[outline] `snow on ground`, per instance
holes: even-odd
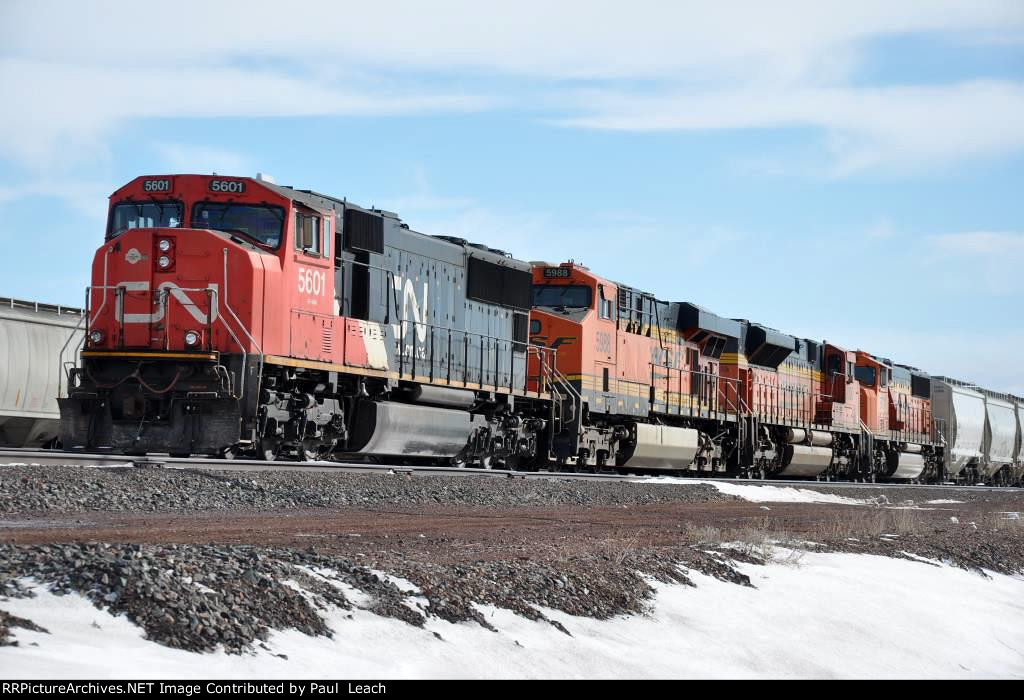
[[[498,633],[470,623],[453,624],[432,618],[423,630],[361,610],[327,612],[335,639],[311,638],[294,631],[272,633],[269,650],[241,656],[218,653],[201,655],[166,648],[144,640],[141,631],[123,618],[112,617],[78,596],[55,596],[43,590],[34,599],[12,599],[1,604],[8,612],[34,620],[53,634],[12,630],[21,646],[0,648],[0,676],[7,678],[235,677],[502,678],[707,677],[1024,677],[1024,578],[999,575],[984,576],[954,568],[868,555],[803,553],[798,564],[740,565],[757,588],[746,588],[692,572],[697,588],[654,583],[657,593],[650,615],[600,621],[544,610],[573,634],[571,638],[544,622],[532,622],[503,609],[479,608]]]
[[[960,504],[965,502],[963,501],[951,499],[935,499],[933,500],[924,501],[927,504],[935,505],[940,504]]]
[[[736,483],[725,481],[705,481],[688,478],[670,477],[649,477],[636,479],[637,482],[683,484],[707,484],[715,487],[722,493],[735,496],[753,502],[823,503],[857,505],[876,504],[875,499],[857,499],[795,487],[759,485]]]

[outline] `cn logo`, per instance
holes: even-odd
[[[424,343],[427,337],[429,320],[428,309],[428,285],[425,279],[422,285],[422,305],[417,298],[413,282],[410,278],[405,278],[394,274],[393,279],[396,299],[401,299],[401,319],[408,322],[415,326],[418,339],[420,343]],[[392,324],[395,337],[402,337],[402,324]]]
[[[206,289],[212,290],[213,295],[203,294],[199,303],[192,300],[185,291],[172,282],[168,281],[162,283],[152,294],[152,300],[153,306],[156,310],[152,313],[123,313],[122,302],[122,295],[116,295],[115,313],[117,318],[121,318],[123,323],[153,323],[161,321],[164,316],[166,306],[159,303],[160,292],[168,290],[169,296],[178,302],[191,316],[197,322],[201,324],[214,323],[217,319],[217,309],[218,303],[216,299],[219,295],[219,286],[215,283],[209,283]],[[123,288],[128,292],[142,292],[149,291],[148,282],[144,281],[136,282],[121,282],[117,286]],[[210,306],[210,315],[203,311],[199,304]]]

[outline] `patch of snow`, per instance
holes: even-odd
[[[751,502],[827,503],[834,504],[865,505],[868,501],[861,499],[857,499],[795,487],[742,484],[723,481],[699,481],[695,483],[709,484],[715,487],[722,493],[735,496]]]
[[[0,648],[0,674],[5,678],[242,678],[247,677],[494,678],[664,678],[678,677],[823,678],[1024,677],[1024,579],[992,573],[990,578],[956,568],[862,554],[806,552],[797,566],[739,564],[756,588],[741,587],[690,571],[695,587],[652,582],[656,592],[650,614],[599,621],[544,608],[544,614],[572,632],[571,639],[547,623],[530,621],[502,608],[478,607],[497,634],[471,623],[452,624],[432,617],[422,630],[360,609],[324,612],[334,639],[308,637],[295,630],[271,633],[269,649],[243,655],[197,654],[156,645],[125,618],[111,616],[77,595],[55,596],[39,586],[36,597],[0,602],[3,610],[33,620],[53,633],[12,630],[20,646]]]
[[[383,571],[370,568],[369,571],[383,581],[389,582],[396,586],[401,592],[418,594],[422,592],[418,586],[407,579],[390,574]]]
[[[371,607],[373,603],[372,596],[339,579],[336,570],[319,567],[298,565],[297,569],[335,588],[345,596],[346,600],[356,607]]]
[[[931,500],[925,501],[925,503],[930,505],[947,504],[957,504],[964,503],[963,501],[951,499],[935,499]]]

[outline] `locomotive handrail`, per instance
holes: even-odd
[[[104,271],[103,284],[100,288],[105,290],[112,288],[108,286],[108,259],[111,251],[108,247],[104,256]],[[100,308],[96,311],[96,315],[90,318],[86,328],[87,333],[88,329],[99,317],[106,305],[106,293],[104,293]],[[89,308],[91,299],[91,295],[88,295],[86,308]]]
[[[578,401],[582,406],[582,394],[575,388],[564,374],[553,365],[550,368],[552,376],[556,379],[559,384],[564,386],[570,393],[570,395]]]
[[[262,365],[264,354],[260,346],[239,319],[231,307],[228,298],[228,249],[224,247],[223,252],[224,292],[223,296],[224,306],[257,351]],[[240,391],[237,398],[240,402],[245,392],[245,373],[247,365],[248,352],[238,341],[228,324],[223,321],[224,316],[220,316],[223,324],[242,351],[243,358],[240,374]],[[257,379],[256,395],[259,396],[262,380],[262,371]],[[219,296],[214,289],[213,298],[219,302]]]
[[[72,331],[68,339],[62,347],[60,356],[63,357],[68,345],[84,319],[86,323],[84,332],[80,341],[76,344],[75,351],[77,357],[89,333],[89,329],[106,306],[106,293],[104,293],[102,302],[94,317],[90,319],[89,314],[91,303],[91,291],[92,287],[86,287],[86,293],[85,305],[82,311],[82,317],[79,322]],[[104,255],[104,283],[101,288],[105,290],[109,288],[107,285],[108,277],[108,259],[111,252],[111,248],[107,248]],[[58,397],[62,390],[63,381],[60,375],[58,375]],[[70,376],[69,378],[69,390],[70,388]]]
[[[63,372],[58,373],[58,398],[63,390],[63,382],[65,375],[68,379],[68,389],[70,389],[70,370],[67,366],[70,362],[62,360],[71,341],[75,336],[79,329],[87,320],[88,308],[82,310],[78,323],[72,328],[67,339],[62,347],[58,357],[61,359]],[[77,358],[80,349],[84,344],[86,337],[88,324],[86,324],[86,328],[78,342],[75,346],[75,357]],[[72,369],[77,365],[77,361],[71,361]],[[88,303],[88,291],[86,300]]]
[[[674,367],[650,363],[652,376],[651,387],[655,392],[660,391],[656,384],[655,369],[665,369],[665,407],[667,412],[671,402],[671,372],[678,374],[678,386],[676,406],[677,412],[682,414],[684,394],[688,399],[686,408],[692,416],[695,404],[698,411],[706,409],[712,412],[730,414],[729,410],[722,411],[722,401],[726,402],[738,418],[741,414],[740,409],[730,397],[728,387],[733,384],[733,391],[746,409],[746,404],[740,395],[740,386],[743,380],[711,372],[684,367]],[[683,375],[689,375],[691,379],[698,378],[699,382],[691,381],[689,393],[683,392],[682,381]],[[652,407],[656,407],[657,401],[651,401]],[[726,386],[725,390],[720,386],[723,382]]]
[[[517,364],[515,357],[520,354],[523,358],[524,393],[529,393],[529,379],[528,362],[531,353],[555,355],[553,350],[532,345],[528,342],[512,340],[505,337],[407,319],[399,319],[398,347],[399,379],[404,378],[409,364],[409,378],[416,378],[419,365],[416,336],[417,330],[422,327],[430,332],[428,354],[429,378],[434,381],[437,362],[436,353],[436,332],[446,332],[447,359],[445,371],[445,381],[450,385],[452,381],[453,336],[462,334],[462,357],[463,385],[470,383],[468,374],[470,338],[479,340],[480,360],[478,384],[481,388],[487,383],[496,390],[506,388],[514,392],[517,388],[515,368]],[[500,381],[500,362],[503,345],[510,356],[508,382]],[[492,346],[494,354],[494,368],[484,366],[485,350],[489,352]],[[410,328],[413,334],[411,352],[407,351],[405,340]],[[485,381],[490,371],[494,371],[490,382]],[[486,347],[484,341],[489,341]],[[552,360],[550,366],[555,366]]]

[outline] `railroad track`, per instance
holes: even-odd
[[[229,460],[210,458],[182,458],[163,455],[132,456],[108,454],[96,454],[20,448],[7,448],[0,451],[0,467],[11,465],[73,465],[99,467],[161,467],[170,469],[239,472],[285,471],[371,473],[402,473],[426,475],[467,476],[502,478],[573,480],[603,480],[610,481],[643,479],[656,482],[661,479],[675,483],[682,477],[661,477],[638,474],[607,474],[556,472],[511,472],[506,470],[458,467],[424,466],[373,464],[362,462],[294,462],[247,460]],[[806,487],[811,486],[827,486],[831,488],[919,488],[968,491],[1024,492],[1022,488],[979,486],[888,483],[834,482],[810,480],[766,480],[729,477],[697,476],[691,477],[694,482],[711,481],[765,485]]]

